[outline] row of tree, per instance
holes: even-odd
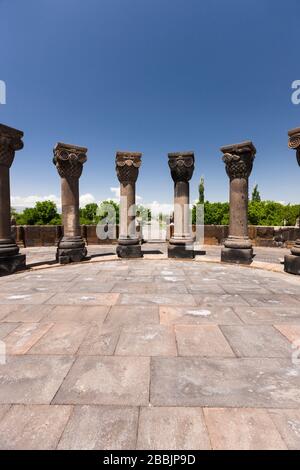
[[[257,184],[253,190],[249,204],[248,215],[249,224],[254,225],[277,226],[289,225],[294,226],[300,216],[300,205],[285,205],[278,202],[270,201],[262,201],[260,195]],[[41,202],[37,202],[34,208],[26,208],[23,212],[19,213],[13,210],[12,215],[18,225],[59,225],[62,223],[60,215],[54,202],[50,201],[45,201]],[[199,207],[204,207],[204,225],[228,225],[229,221],[229,202],[222,203],[220,202],[213,203],[205,201],[204,188],[204,181],[202,177],[199,186],[199,200],[194,206],[192,212],[192,220],[194,225],[197,219],[196,217]],[[80,223],[87,225],[96,224],[105,218],[110,223],[119,223],[119,204],[112,200],[105,200],[98,205],[95,203],[91,203],[80,209]],[[137,205],[137,215],[142,221],[146,222],[151,220],[151,210],[141,205]],[[165,219],[161,213],[158,220]]]

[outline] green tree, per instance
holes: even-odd
[[[205,199],[205,192],[204,177],[201,177],[200,180],[199,187],[198,185],[199,197],[199,203],[202,204],[204,203]]]
[[[256,184],[253,189],[252,194],[251,201],[254,202],[261,202],[261,198],[260,193],[258,189],[258,185]]]
[[[105,200],[100,203],[100,204],[97,211],[98,222],[102,220],[102,222],[105,218],[107,222],[111,224],[119,224],[119,204],[112,200]]]
[[[84,208],[80,209],[80,219],[82,224],[90,225],[91,224],[96,224],[98,221],[97,210],[98,212],[98,205],[95,203],[89,203],[91,204],[87,204]]]

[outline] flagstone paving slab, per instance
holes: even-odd
[[[159,324],[159,307],[156,305],[125,305],[121,306],[117,305],[112,307],[109,312],[103,324],[106,328],[111,329],[122,327],[136,327],[145,325],[150,324]]]
[[[153,406],[197,406],[220,407],[241,407],[298,408],[300,400],[300,369],[292,364],[291,359],[248,358],[238,359],[222,358],[214,359],[186,357],[179,357],[175,358],[151,358],[151,380],[150,401]]]
[[[106,356],[113,355],[115,351],[117,343],[119,339],[121,328],[118,327],[114,328],[108,328],[101,323],[93,323],[90,328],[81,345],[77,353],[79,355],[99,355]]]
[[[73,358],[65,356],[33,356],[26,355],[22,356],[8,356],[5,364],[0,364],[0,403],[5,404],[49,404],[55,395],[62,382],[69,370],[74,360]]]
[[[300,450],[300,410],[287,410],[282,409],[278,410],[269,410],[269,413],[279,432],[290,450]]]
[[[241,319],[244,323],[252,325],[272,324],[285,323],[300,324],[300,307],[291,306],[287,307],[279,307],[275,305],[274,306],[262,307],[250,307],[236,306],[233,308],[236,313]]]
[[[136,440],[138,420],[138,408],[129,407],[107,406],[93,406],[85,405],[83,406],[76,406],[59,443],[58,449],[62,450],[112,450],[116,449],[121,450],[131,450],[136,448]]]
[[[0,427],[0,447],[15,448],[37,448],[36,435],[41,434],[40,448],[61,448],[128,449],[141,448],[162,449],[197,449],[212,448],[299,448],[300,369],[298,348],[292,344],[299,337],[300,313],[300,278],[282,273],[206,262],[199,256],[199,261],[156,259],[118,260],[114,257],[93,258],[93,262],[31,270],[0,279]],[[11,442],[1,441],[1,429],[6,433]],[[5,348],[10,355],[5,357]]]
[[[204,414],[210,437],[212,448],[215,450],[287,450],[287,447],[267,411],[256,409],[217,409],[213,408],[211,409],[204,409]]]
[[[37,342],[53,327],[53,323],[24,323],[17,328],[12,331],[5,339],[6,349],[6,354],[11,355],[20,355],[24,354],[29,351],[32,346]]]
[[[250,325],[240,326],[237,325],[233,326],[221,326],[221,329],[231,346],[233,350],[238,357],[291,357],[292,351],[289,341],[285,338],[271,325],[249,326]]]
[[[55,306],[49,306],[50,308],[48,313],[44,318],[43,316],[43,321],[52,322],[60,322],[67,323],[65,322],[87,323],[96,322],[100,323],[104,321],[109,311],[110,307],[108,306],[99,306],[71,305],[66,305],[62,306],[59,305]]]
[[[159,408],[152,407],[150,408],[141,408],[140,414],[138,435],[137,448],[145,450],[207,450],[211,449],[210,442],[203,416],[202,408],[159,407]]]
[[[13,405],[0,422],[0,450],[51,450],[55,449],[72,411],[72,407],[68,406],[26,405]]]
[[[61,355],[74,354],[76,353],[84,338],[90,328],[89,324],[72,323],[57,323],[33,345],[29,351],[29,354],[56,355],[56,354]],[[39,324],[43,326],[43,323]]]
[[[127,328],[122,330],[117,346],[115,354],[117,355],[130,356],[177,356],[177,351],[174,330],[170,327],[162,325],[147,325],[142,327],[129,329]]]
[[[287,325],[283,324],[281,325],[275,325],[275,328],[283,335],[292,343],[297,342],[300,349],[300,324],[298,325]]]
[[[39,322],[43,319],[46,319],[47,315],[54,309],[54,306],[46,305],[19,305],[15,306],[6,306],[9,307],[13,307],[9,313],[4,317],[2,321],[9,322],[36,323]],[[0,307],[2,309],[3,306]],[[51,322],[51,320],[48,321]]]
[[[150,364],[149,358],[139,357],[113,357],[90,356],[86,357],[78,357],[68,375],[64,381],[53,402],[56,404],[91,404],[136,406],[149,404],[149,398]]]
[[[236,357],[232,349],[217,325],[176,325],[175,330],[179,356],[217,357]]]
[[[203,307],[178,307],[160,306],[159,313],[160,311],[160,324],[171,324],[178,325],[183,324],[187,325],[216,324],[222,325],[240,324],[243,322],[239,318],[233,311],[232,307],[226,307],[218,306],[202,308]]]

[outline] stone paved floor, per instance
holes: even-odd
[[[34,270],[0,279],[0,346],[6,346],[6,364],[0,365],[0,448],[7,449],[249,449],[300,449],[300,351],[292,345],[300,347],[300,279],[287,274],[201,261],[172,261],[159,258],[127,261],[111,260],[107,254],[107,261],[98,261],[94,258],[88,263]]]
[[[45,264],[51,265],[55,264],[55,259],[56,247],[33,247],[25,249],[22,249],[22,253],[27,254],[27,263],[33,266],[39,266]],[[290,254],[290,250],[283,248],[274,248],[254,247],[255,257],[255,261],[269,263],[280,264],[286,254]],[[89,255],[93,257],[93,259],[100,259],[106,256],[115,255],[116,249],[116,245],[111,245],[89,245],[88,248]],[[221,246],[204,245],[197,248],[201,254],[201,260],[208,259],[220,260]],[[167,251],[167,243],[147,243],[143,245],[143,251],[148,254],[153,254],[156,258],[159,256],[166,257]]]

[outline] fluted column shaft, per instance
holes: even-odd
[[[221,260],[224,262],[229,262],[241,264],[251,264],[253,256],[252,244],[248,236],[248,181],[253,167],[253,163],[256,153],[256,149],[251,141],[248,141],[220,148],[223,153],[223,159],[230,182],[230,212],[229,237],[225,240],[223,248],[221,252]]]
[[[192,177],[194,169],[194,152],[184,152],[182,153],[172,153],[168,154],[169,164],[172,178],[174,182],[174,235],[169,241],[168,252],[168,256],[172,258],[194,258],[193,239],[190,226],[189,189],[189,182]]]
[[[79,212],[79,179],[82,173],[83,165],[87,159],[87,148],[62,143],[58,143],[54,149],[54,157],[53,161],[61,178],[61,188],[62,216],[64,231],[64,235],[58,246],[57,257],[58,261],[62,264],[81,261],[86,257],[87,252],[84,241],[81,236]]]
[[[10,168],[13,162],[15,154],[15,151],[23,149],[23,141],[22,143],[23,132],[0,124],[0,275],[9,274],[14,272],[17,270],[25,268],[25,255],[19,255],[19,249],[15,241],[12,236],[11,229],[11,214],[10,191]]]
[[[142,256],[140,240],[136,233],[136,184],[141,164],[141,153],[125,152],[117,152],[116,157],[116,170],[118,179],[120,183],[120,233],[118,241],[117,253],[120,258],[134,258]]]

